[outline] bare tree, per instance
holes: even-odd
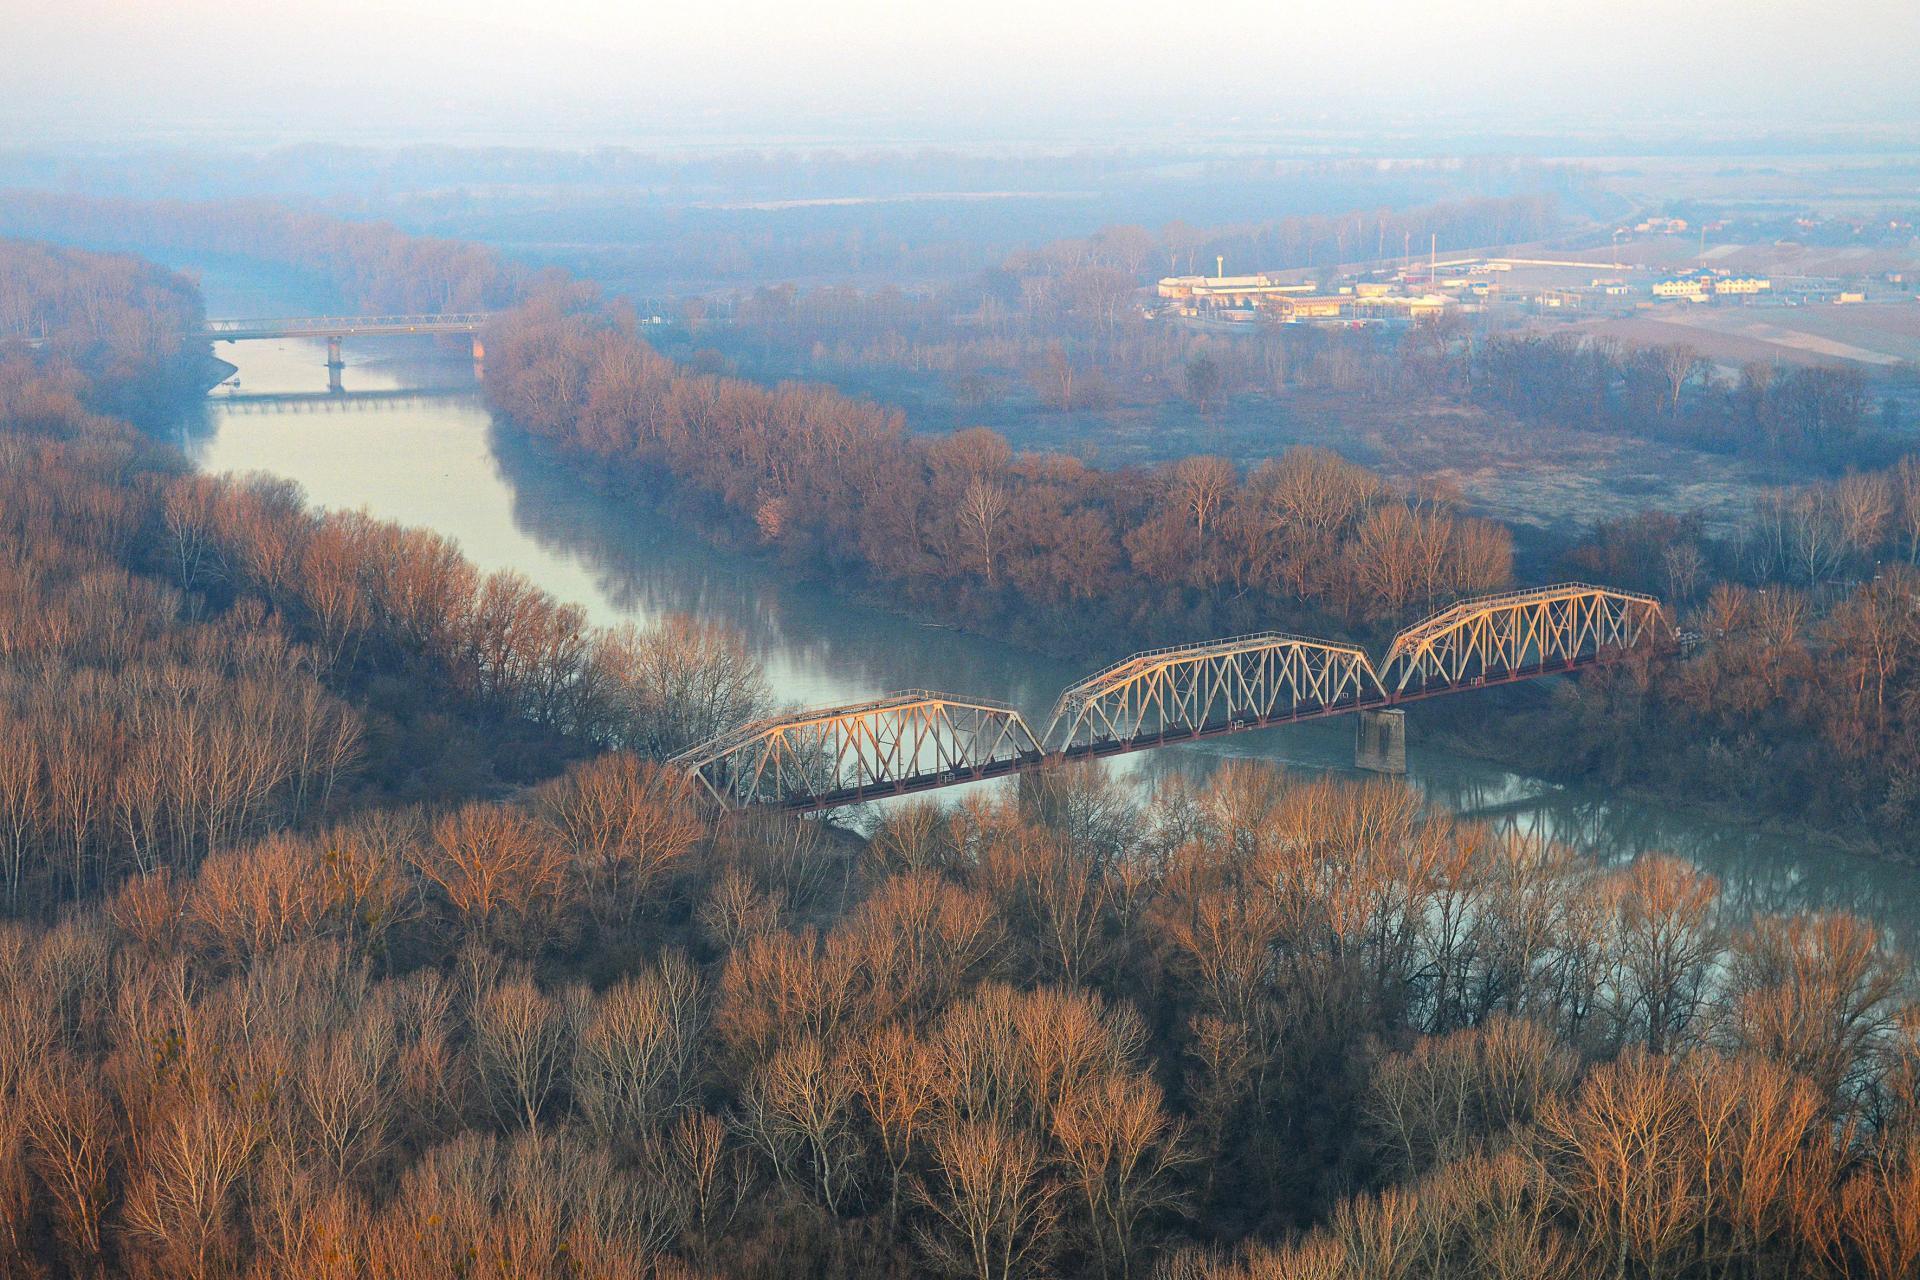
[[[48,1063],[43,1076],[29,1084],[23,1095],[30,1159],[51,1199],[60,1236],[75,1257],[79,1270],[90,1270],[103,1253],[103,1220],[109,1205],[110,1179],[118,1159],[117,1142],[109,1101],[72,1062],[55,1059]]]
[[[896,1025],[886,1025],[853,1042],[846,1057],[854,1090],[880,1143],[888,1171],[888,1226],[897,1227],[901,1192],[909,1163],[922,1143],[924,1131],[934,1117],[939,1093],[936,1063],[926,1047],[912,1033]]]
[[[1594,1245],[1607,1272],[1624,1278],[1632,1266],[1650,1274],[1662,1274],[1683,1257],[1696,1216],[1693,1186],[1695,1156],[1689,1145],[1685,1103],[1664,1061],[1634,1049],[1618,1061],[1593,1069],[1571,1101],[1550,1100],[1542,1111],[1538,1149],[1550,1180],[1579,1219],[1583,1235]]]
[[[1044,1161],[1035,1142],[1024,1133],[993,1120],[962,1120],[935,1133],[932,1144],[933,1179],[917,1187],[918,1197],[933,1218],[933,1227],[919,1235],[929,1261],[944,1271],[981,1280],[1010,1280],[1041,1262],[1051,1249],[1058,1212],[1058,1188],[1046,1177]]]
[[[628,1144],[657,1129],[688,1104],[698,1062],[705,1016],[697,977],[685,960],[672,955],[652,969],[616,984],[596,1001],[582,1030],[572,1064],[572,1088],[585,1119],[608,1145]]]
[[[1115,1075],[1073,1093],[1053,1116],[1053,1131],[1063,1155],[1069,1183],[1084,1205],[1102,1275],[1134,1275],[1151,1218],[1180,1209],[1184,1202],[1176,1181],[1179,1169],[1191,1159],[1183,1147],[1179,1127],[1164,1111],[1160,1088],[1147,1077]]]
[[[837,1214],[843,1201],[855,1191],[860,1152],[853,1128],[855,1077],[845,1062],[830,1055],[817,1037],[805,1036],[780,1048],[755,1072],[744,1094],[738,1125],[747,1138],[766,1155],[780,1180],[806,1185],[830,1213]]]
[[[682,776],[662,770],[627,753],[610,753],[578,766],[541,791],[542,812],[560,834],[586,884],[588,904],[603,923],[631,921],[658,879],[687,855],[701,835],[700,819]]]
[[[1678,418],[1681,396],[1686,386],[1710,367],[1696,349],[1683,343],[1656,347],[1655,355],[1659,369],[1666,379],[1669,390],[1669,413]]]
[[[764,705],[768,696],[762,670],[736,630],[674,613],[646,632],[627,625],[606,634],[595,650],[595,660],[610,688],[617,722],[609,732],[610,741],[658,756],[672,755],[752,718]]]
[[[351,1022],[305,1048],[295,1080],[302,1136],[320,1162],[344,1185],[383,1160],[389,1150],[394,1078],[400,1047],[390,996],[370,1000],[352,1014]]]
[[[997,582],[997,558],[1000,527],[1011,507],[1011,497],[1004,483],[976,475],[968,484],[959,501],[958,514],[988,584]]]
[[[1662,1055],[1685,1047],[1691,1042],[1711,970],[1721,951],[1712,918],[1719,887],[1713,879],[1674,859],[1648,854],[1633,862],[1618,886],[1619,1004],[1614,1014],[1624,1037],[1642,1040],[1651,1052]]]
[[[472,1011],[474,1045],[480,1076],[496,1114],[503,1123],[522,1125],[528,1132],[538,1134],[541,1115],[559,1084],[565,1079],[572,1053],[575,1032],[574,1013],[567,1004],[540,991],[528,978],[504,982],[483,994]]]
[[[500,805],[470,804],[433,822],[430,841],[409,851],[417,870],[436,888],[463,925],[477,938],[488,939],[508,927],[528,926],[559,904],[567,884],[565,855],[547,829],[516,810]]]
[[[191,1099],[159,1120],[157,1127],[143,1135],[144,1168],[137,1173],[123,1208],[129,1229],[139,1238],[173,1256],[191,1276],[205,1276],[236,1247],[229,1234],[233,1194],[261,1137],[242,1115],[212,1096]]]
[[[1237,476],[1231,463],[1219,457],[1193,456],[1181,460],[1174,468],[1172,480],[1175,498],[1191,515],[1195,522],[1197,536],[1202,545],[1206,543],[1209,524],[1214,521],[1236,486]]]

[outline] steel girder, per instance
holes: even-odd
[[[674,757],[671,763],[693,775],[711,798],[726,808],[772,806],[794,810],[824,808],[1012,773],[1039,762],[1044,753],[1021,714],[1009,705],[913,689],[864,703],[788,713],[755,721]]]
[[[1398,634],[1381,667],[1383,685],[1393,697],[1455,689],[1583,665],[1632,648],[1666,632],[1664,609],[1656,598],[1577,582],[1461,601]]]
[[[1067,689],[1057,702],[1045,739],[1051,750],[1064,751],[1255,728],[1387,700],[1364,651],[1355,646],[1275,633],[1261,633],[1231,639],[1172,647],[1136,654]]]

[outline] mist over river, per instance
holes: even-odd
[[[239,386],[210,392],[204,412],[181,426],[183,447],[209,472],[262,472],[296,481],[312,502],[433,529],[455,540],[482,570],[517,570],[559,599],[580,604],[597,623],[652,623],[675,611],[726,623],[743,633],[780,703],[815,705],[862,700],[898,688],[933,688],[1009,701],[1041,731],[1056,694],[1087,671],[1030,650],[885,614],[791,581],[771,562],[720,550],[651,511],[593,494],[496,427],[482,401],[463,345],[407,339],[348,341],[343,397],[287,398],[326,390],[325,343],[291,340],[221,344],[215,353],[238,367]],[[1423,743],[1418,708],[1409,713],[1409,777],[1433,800],[1568,842],[1610,862],[1657,849],[1688,858],[1721,878],[1729,906],[1755,911],[1847,907],[1889,924],[1908,947],[1918,932],[1912,906],[1919,870],[1689,812],[1557,785]],[[1135,754],[1105,765],[1145,781],[1164,771],[1205,772],[1227,759],[1258,757],[1301,772],[1352,772],[1353,723],[1336,719]],[[176,263],[200,276],[209,316],[229,318],[314,313],[327,305],[298,283],[228,263]]]

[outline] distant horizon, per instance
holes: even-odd
[[[1336,9],[1224,0],[1195,15],[1077,0],[977,0],[958,13],[864,0],[828,0],[800,11],[768,0],[726,0],[695,13],[591,0],[552,0],[532,13],[513,1],[281,0],[252,13],[204,0],[145,6],[126,0],[80,0],[57,8],[0,0],[0,24],[16,57],[0,92],[0,121],[23,145],[233,140],[252,145],[307,141],[563,146],[1040,144],[1249,141],[1314,133],[1491,139],[1622,133],[1684,141],[1698,132],[1883,134],[1920,128],[1920,6],[1905,1],[1575,0],[1547,8],[1521,0],[1472,0],[1436,21],[1418,0],[1349,0]]]
[[[1287,118],[1084,122],[1076,127],[1042,128],[1031,123],[886,120],[786,121],[780,128],[744,120],[689,121],[634,130],[587,122],[503,130],[480,125],[433,128],[398,123],[322,129],[259,123],[244,128],[209,121],[148,119],[138,127],[71,121],[50,130],[19,114],[0,109],[0,130],[15,131],[15,139],[0,143],[0,154],[157,152],[188,148],[259,154],[313,147],[388,153],[414,148],[576,153],[709,154],[759,150],[780,153],[925,151],[961,154],[1073,153],[1158,154],[1182,152],[1257,153],[1312,159],[1422,159],[1509,155],[1540,159],[1707,154],[1719,156],[1889,154],[1920,150],[1920,107],[1911,116],[1784,122],[1737,115],[1640,121],[1611,117],[1576,120],[1407,117],[1333,122]]]

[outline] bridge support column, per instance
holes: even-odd
[[[485,348],[481,335],[476,333],[472,336],[471,349],[474,376],[476,381],[484,381]]]
[[[328,391],[333,392],[343,392],[342,374],[344,363],[342,352],[343,339],[339,336],[330,336],[327,340]]]
[[[1357,768],[1385,774],[1403,775],[1407,772],[1405,711],[1400,709],[1362,710],[1356,716],[1355,764]]]

